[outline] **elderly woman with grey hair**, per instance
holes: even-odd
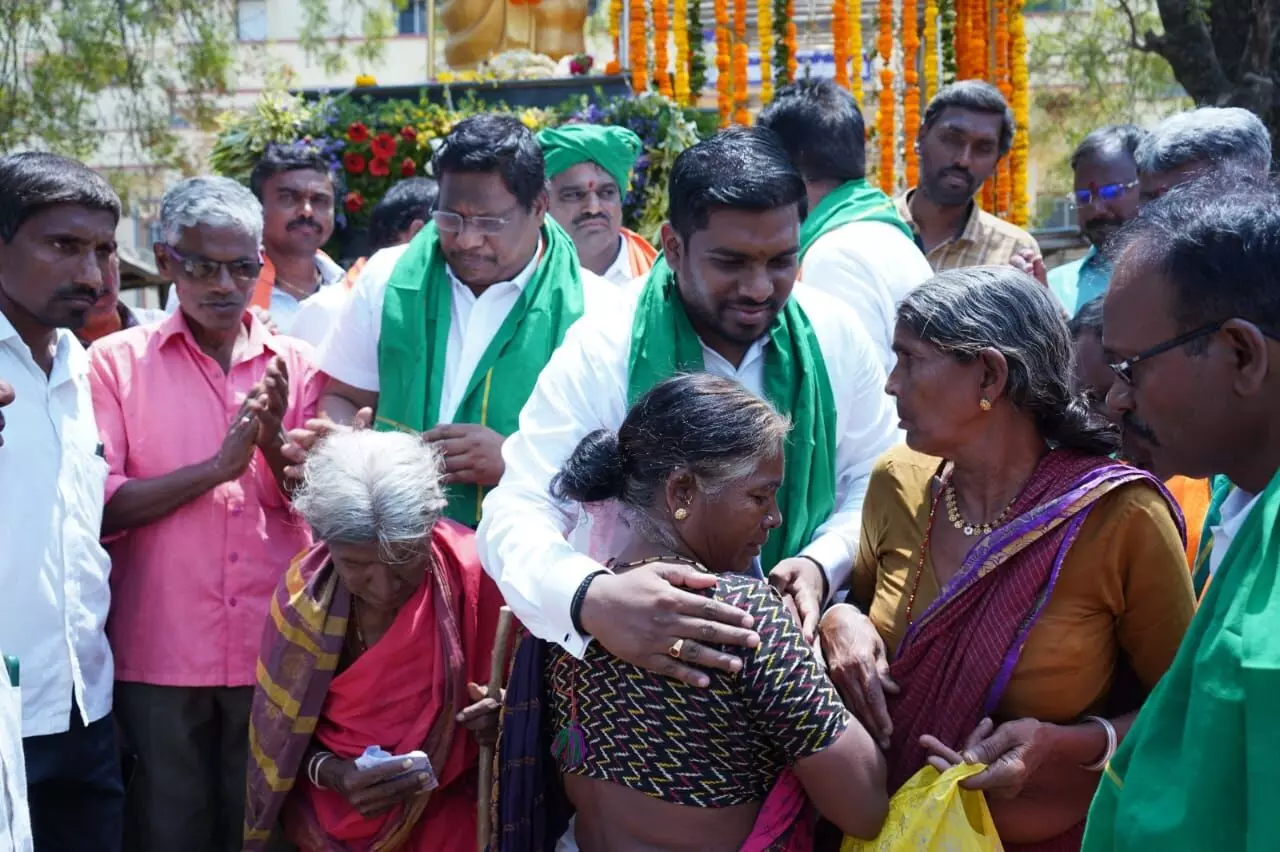
[[[889,451],[876,466],[868,489],[849,605],[832,607],[820,628],[831,672],[846,701],[887,751],[891,792],[928,764],[942,770],[962,761],[988,767],[961,785],[986,792],[1005,849],[1079,850],[1087,810],[1101,773],[1144,698],[1171,663],[1194,609],[1177,510],[1160,483],[1145,472],[1111,460],[1117,435],[1073,388],[1071,336],[1050,293],[1014,268],[979,267],[942,273],[911,293],[900,306],[893,345],[898,358],[886,388],[895,399],[908,446]]]
[[[319,543],[293,561],[277,592],[262,644],[250,731],[251,760],[243,850],[264,850],[278,821],[287,839],[304,852],[344,849],[395,849],[404,852],[471,852],[475,849],[478,746],[496,736],[498,705],[478,683],[488,680],[502,598],[479,564],[473,532],[440,516],[445,507],[439,454],[416,436],[362,430],[337,432],[322,440],[307,457],[293,506],[314,532]]]
[[[274,335],[245,310],[261,266],[262,210],[250,191],[227,178],[201,177],[178,182],[165,195],[160,206],[161,239],[153,247],[160,272],[176,284],[181,308],[157,326],[129,328],[96,341],[90,351],[89,378],[104,460],[92,459],[107,468],[103,529],[112,561],[112,608],[108,631],[116,661],[115,709],[122,729],[138,760],[126,794],[131,844],[143,849],[240,850],[250,700],[255,679],[256,643],[274,588],[290,559],[312,541],[289,507],[282,434],[314,416],[322,384],[307,344]]]

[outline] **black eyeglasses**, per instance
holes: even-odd
[[[1227,320],[1220,320],[1175,337],[1153,346],[1119,362],[1109,364],[1110,369],[1123,381],[1128,385],[1133,385],[1132,368],[1137,364],[1158,355],[1218,331]]]
[[[187,256],[168,244],[163,244],[163,249],[174,261],[180,265],[186,275],[194,280],[207,281],[216,280],[224,267],[232,279],[239,282],[256,282],[264,265],[260,257],[252,259],[245,258],[228,261],[219,261],[195,255]]]
[[[1125,183],[1111,183],[1100,186],[1092,185],[1086,189],[1075,190],[1067,196],[1069,201],[1077,207],[1087,207],[1098,201],[1108,202],[1118,200],[1139,184],[1138,180]]]

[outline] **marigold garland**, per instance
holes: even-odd
[[[631,65],[632,89],[635,94],[642,94],[649,89],[649,80],[647,46],[645,37],[646,25],[646,3],[637,1],[629,4],[630,22],[629,20],[628,58]]]
[[[747,0],[734,0],[734,42],[733,46],[734,100],[734,122],[740,125],[750,125],[750,118],[748,110],[748,72],[749,50],[746,40]]]
[[[701,17],[701,2],[695,2],[687,8],[686,45],[692,46],[687,55],[687,63],[690,97],[690,106],[703,89],[706,81],[706,57],[703,44],[704,38]]]
[[[939,9],[936,0],[926,0],[923,25],[923,87],[921,91],[921,99],[927,103],[939,90],[938,26],[939,22]]]
[[[690,72],[689,53],[689,37],[687,15],[687,0],[673,0],[673,31],[675,42],[675,56],[674,95],[676,102],[683,106],[691,105],[692,101],[689,83]]]
[[[1015,141],[1010,157],[1011,165],[1011,203],[1010,218],[1013,223],[1024,228],[1029,220],[1027,188],[1027,171],[1029,158],[1029,75],[1027,60],[1027,43],[1023,10],[1025,0],[1009,0],[1010,62],[1013,94],[1011,105],[1015,120]]]
[[[770,104],[774,93],[772,59],[774,48],[773,13],[772,0],[756,0],[757,18],[756,30],[759,39],[760,85],[761,104]]]
[[[850,71],[851,89],[860,108],[863,102],[864,92],[862,74],[864,65],[863,56],[863,36],[861,22],[861,0],[848,0],[849,40],[849,50],[852,60],[852,67]]]
[[[893,82],[894,76],[891,66],[893,45],[893,0],[879,0],[879,22],[878,50],[883,63],[880,73],[881,88],[879,113],[877,118],[880,153],[879,179],[882,190],[888,194],[893,194],[896,187],[895,172],[896,147]]]
[[[920,43],[918,28],[918,8],[915,0],[904,0],[902,7],[903,91],[903,126],[905,134],[913,134],[920,125],[920,93],[917,70],[917,59]],[[904,151],[906,187],[916,187],[918,175],[918,154],[914,145],[907,144]]]
[[[834,0],[832,11],[832,24],[834,71],[834,82],[839,86],[847,90],[851,89],[849,74],[849,65],[850,61],[849,50],[851,33],[847,0]]]
[[[652,0],[653,6],[654,70],[654,82],[662,97],[671,98],[673,93],[668,58],[668,47],[670,35],[670,22],[668,18],[667,0]]]
[[[942,75],[939,86],[949,85],[957,79],[957,54],[956,50],[957,38],[956,0],[941,0],[938,17],[939,23],[940,60]],[[936,95],[936,90],[930,96]]]
[[[719,116],[719,126],[723,128],[729,126],[732,110],[730,63],[730,40],[728,0],[714,0],[716,53],[715,61],[717,70],[717,104]]]
[[[1011,104],[1013,95],[1009,64],[1010,54],[1010,41],[1008,27],[1008,0],[995,0],[995,84],[1007,102]],[[1006,156],[1000,159],[996,174],[995,199],[997,215],[1007,219],[1011,212],[1011,187],[1012,177],[1010,156]]]
[[[622,10],[622,0],[610,0],[609,8],[608,27],[609,36],[613,49],[613,58],[606,68],[606,73],[617,73],[612,69],[619,69],[621,65],[620,61],[621,57],[620,46]]]
[[[797,27],[795,23],[795,15],[794,0],[787,0],[785,16],[785,42],[787,53],[785,68],[787,82],[794,82],[798,68],[797,49]]]

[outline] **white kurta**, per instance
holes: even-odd
[[[926,258],[913,241],[898,228],[882,222],[850,222],[818,238],[805,255],[800,275],[804,283],[835,296],[851,307],[867,331],[886,372],[891,371],[896,360],[891,348],[897,308],[909,292],[934,275]]]
[[[581,439],[596,428],[618,429],[627,414],[631,333],[636,301],[631,297],[623,310],[589,315],[573,327],[545,369],[520,417],[520,430],[504,444],[505,474],[500,485],[486,497],[478,538],[481,559],[520,621],[535,635],[581,656],[589,640],[574,630],[570,614],[571,600],[582,580],[616,552],[618,527],[614,514],[606,507],[588,520],[581,506],[552,499],[548,485]],[[847,305],[800,283],[793,293],[812,323],[827,366],[836,407],[836,508],[803,552],[825,566],[831,590],[837,590],[850,574],[859,536],[861,509],[872,465],[899,437],[893,405],[884,392],[885,374],[871,341]],[[762,396],[767,339],[753,345],[737,368],[704,346],[706,371],[740,381],[749,391]]]

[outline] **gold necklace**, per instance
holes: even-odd
[[[274,285],[280,288],[297,301],[303,301],[315,292],[318,288],[318,281],[312,284],[311,289],[305,289],[301,286],[292,284],[277,275],[274,281]]]
[[[688,565],[704,573],[709,573],[708,569],[694,559],[672,554],[663,556],[654,556],[627,563],[622,563],[611,561],[610,566],[615,569],[625,570],[662,562]]]
[[[362,628],[358,605],[353,600],[351,609],[352,621],[360,648],[361,653],[367,652],[369,648]]]
[[[967,537],[987,535],[1003,524],[1018,495],[1010,500],[995,519],[988,523],[973,523],[963,517],[959,512],[955,488],[949,480],[944,487],[945,502],[949,522]]]

